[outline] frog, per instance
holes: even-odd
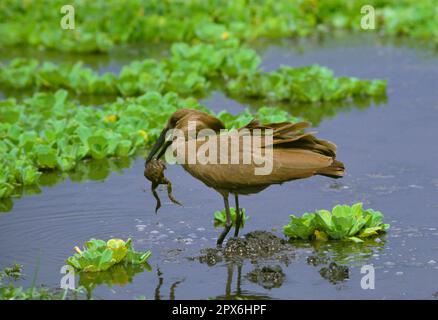
[[[168,198],[174,203],[181,206],[183,205],[179,201],[175,199],[172,193],[172,185],[170,181],[164,176],[164,172],[166,168],[165,163],[159,159],[153,158],[145,164],[144,175],[147,180],[151,181],[151,190],[153,195],[157,202],[155,210],[156,214],[161,206],[161,201],[156,190],[159,185],[167,185],[167,190]]]

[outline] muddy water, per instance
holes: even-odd
[[[94,279],[77,278],[76,283],[87,284],[95,297],[125,299],[143,296],[148,299],[199,298],[294,298],[313,299],[367,298],[384,299],[432,298],[438,289],[438,149],[436,139],[438,135],[438,102],[437,98],[438,56],[428,51],[382,44],[364,38],[359,41],[333,41],[305,45],[302,54],[286,43],[261,49],[264,69],[271,70],[282,64],[296,66],[318,63],[334,69],[336,74],[369,78],[387,78],[389,82],[387,104],[370,102],[369,106],[338,108],[333,112],[313,112],[319,116],[311,119],[317,125],[319,136],[335,141],[339,148],[338,157],[347,165],[348,175],[341,180],[318,177],[271,187],[257,195],[241,198],[241,203],[250,217],[242,233],[258,230],[270,231],[281,237],[281,227],[288,222],[288,215],[323,208],[329,208],[338,203],[364,202],[364,206],[381,210],[392,227],[387,235],[376,241],[363,244],[348,244],[335,242],[324,244],[295,243],[286,250],[287,259],[277,256],[260,259],[229,259],[219,256],[199,260],[207,248],[213,248],[220,230],[213,227],[213,211],[222,209],[222,200],[215,191],[207,188],[178,167],[169,165],[165,175],[172,181],[175,197],[183,203],[183,207],[176,206],[166,199],[166,190],[160,190],[164,206],[154,214],[155,201],[143,176],[143,159],[137,158],[130,167],[100,176],[105,178],[77,183],[67,179],[51,187],[42,187],[42,194],[25,196],[15,202],[12,211],[0,215],[0,268],[16,261],[24,265],[27,276],[21,283],[29,285],[35,275],[38,283],[57,287],[62,276],[59,271],[74,246],[91,238],[132,237],[137,250],[151,249],[150,270],[117,270],[114,274]],[[258,103],[233,101],[216,91],[205,103],[214,110],[226,109],[236,113],[246,107],[258,108]],[[375,290],[361,289],[361,266],[371,263],[375,268]],[[306,108],[284,105],[291,112]]]

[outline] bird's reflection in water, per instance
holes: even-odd
[[[258,294],[244,290],[243,291],[241,287],[242,283],[242,263],[230,262],[226,264],[227,270],[227,274],[225,288],[225,293],[222,295],[210,298],[212,299],[221,300],[263,300],[272,299],[268,295]],[[234,273],[236,270],[236,284],[234,288],[233,287]]]
[[[164,283],[164,280],[163,273],[158,267],[156,273],[158,278],[158,282],[154,292],[154,299],[157,300],[162,300],[162,298],[161,289]],[[174,281],[170,287],[169,298],[169,300],[175,300],[175,293],[176,289],[180,283],[181,283],[186,279],[182,278],[184,279]]]
[[[196,258],[201,263],[213,267],[219,265],[225,265],[227,269],[227,274],[225,288],[225,294],[214,297],[211,299],[272,299],[269,295],[242,290],[242,267],[245,265],[255,265],[255,268],[244,276],[244,280],[251,282],[269,290],[275,288],[279,288],[286,277],[280,265],[288,266],[295,258],[293,246],[289,244],[283,239],[278,237],[272,233],[264,231],[252,231],[240,238],[230,238],[227,243],[225,248],[221,249],[217,248],[206,248],[201,251],[202,255]],[[275,266],[265,265],[265,263],[275,261]],[[235,287],[233,287],[233,281],[235,281]]]

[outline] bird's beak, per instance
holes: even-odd
[[[154,145],[151,150],[146,160],[146,165],[153,158],[155,154],[159,151],[158,155],[157,156],[158,159],[162,157],[162,156],[165,152],[167,148],[172,142],[173,141],[166,141],[166,134],[169,129],[168,125],[166,125],[166,126],[161,132],[159,137]]]

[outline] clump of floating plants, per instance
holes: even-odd
[[[60,16],[60,9],[67,3],[62,0],[41,0],[37,1],[5,0],[0,3],[0,47],[27,45],[67,52],[107,52],[119,44],[146,42],[154,43],[158,41],[167,42],[181,41],[190,42],[209,42],[213,43],[237,40],[244,42],[267,38],[306,37],[316,33],[327,34],[337,30],[349,30],[360,31],[361,25],[360,20],[363,16],[361,9],[365,4],[363,0],[299,1],[294,0],[232,1],[221,0],[215,1],[194,0],[190,1],[173,0],[169,1],[107,0],[81,1],[77,0],[68,2],[74,8],[76,24],[81,29],[68,32],[58,27],[61,16],[69,18],[71,10]],[[365,3],[375,9],[376,27],[381,35],[410,37],[417,39],[429,39],[434,43],[438,42],[436,35],[437,23],[435,18],[436,0],[413,1],[409,0],[389,1],[369,0]]]
[[[17,286],[16,282],[24,278],[25,276],[22,271],[23,266],[19,264],[14,264],[1,270],[0,271],[0,300],[53,300],[80,299],[83,295],[83,288],[61,290],[44,286],[38,286],[32,285],[27,288],[21,286]]]
[[[314,240],[348,240],[356,242],[363,242],[364,238],[372,237],[385,232],[391,225],[383,223],[383,213],[370,209],[363,209],[362,203],[357,203],[351,206],[345,205],[338,205],[333,208],[331,212],[327,210],[318,210],[313,213],[305,213],[302,217],[298,217],[291,215],[289,224],[283,227],[284,234],[291,239]]]
[[[106,242],[102,240],[95,239],[91,239],[85,243],[82,251],[79,247],[75,247],[76,253],[67,259],[67,263],[79,271],[88,272],[96,272],[105,271],[117,264],[131,264],[136,265],[145,263],[151,255],[150,251],[140,252],[134,251],[131,238],[126,241],[119,239],[111,239]]]
[[[224,44],[205,44],[189,45],[185,43],[174,43],[170,49],[171,57],[160,60],[146,59],[139,61],[134,61],[122,68],[119,74],[107,73],[101,74],[85,66],[80,62],[56,64],[47,61],[40,63],[35,59],[17,58],[6,64],[0,63],[0,84],[14,89],[33,88],[48,90],[66,89],[77,94],[108,94],[128,97],[141,95],[151,91],[163,93],[172,92],[186,96],[207,94],[212,88],[212,84],[220,80],[224,82],[225,90],[230,96],[262,99],[269,101],[288,101],[300,103],[316,103],[326,101],[340,101],[360,97],[385,97],[386,87],[386,80],[364,80],[353,77],[336,77],[333,71],[325,67],[314,65],[296,68],[283,66],[271,72],[263,72],[260,66],[262,60],[255,50],[240,45],[236,41]]]

